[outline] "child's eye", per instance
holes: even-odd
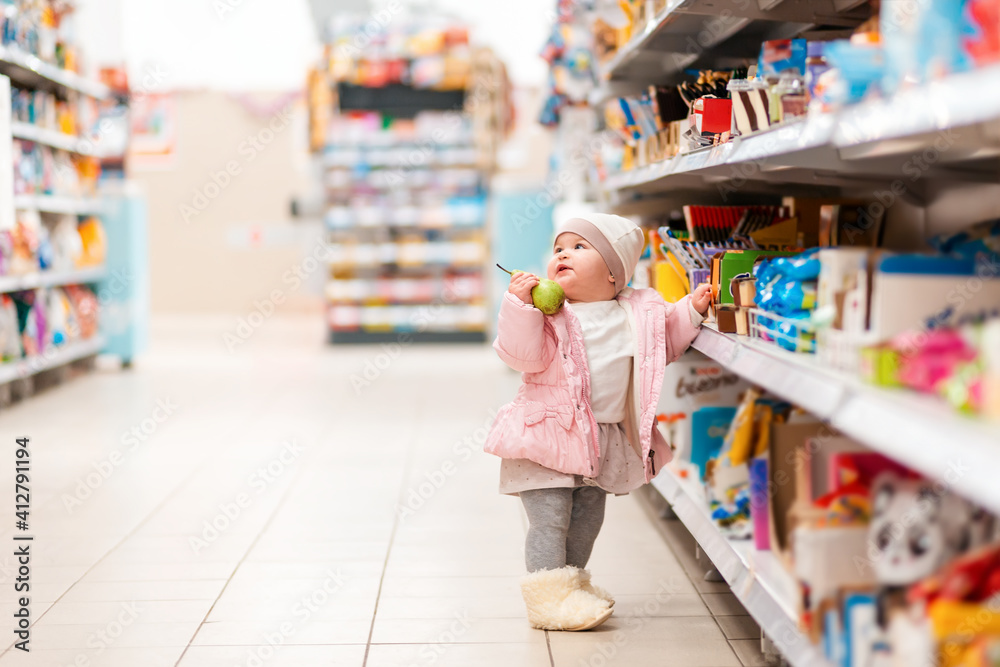
[[[585,247],[582,243],[578,243],[577,245],[576,243],[575,249],[585,249]]]
[[[563,248],[559,247],[555,247],[554,250],[554,254],[557,254],[561,252]]]

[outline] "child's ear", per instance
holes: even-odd
[[[613,275],[609,273],[608,280],[609,282],[613,284],[615,283],[615,279]]]

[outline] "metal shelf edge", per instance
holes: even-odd
[[[0,293],[5,293],[46,287],[90,283],[100,281],[106,274],[106,269],[102,267],[91,268],[69,271],[41,271],[30,274],[0,277]]]
[[[5,384],[19,378],[26,378],[50,369],[67,364],[85,357],[99,353],[105,344],[104,336],[98,335],[84,341],[77,341],[58,348],[52,348],[51,356],[39,355],[29,358],[12,361],[0,364],[0,384]]]
[[[975,420],[952,411],[936,399],[903,390],[897,392],[864,384],[859,379],[836,370],[813,366],[815,360],[797,359],[794,354],[778,349],[764,351],[747,342],[706,327],[692,345],[728,369],[827,420],[837,429],[871,448],[955,489],[959,493],[993,511],[1000,511],[1000,494],[996,489],[995,472],[1000,466],[1000,424]]]

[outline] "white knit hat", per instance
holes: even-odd
[[[621,216],[611,214],[591,213],[568,220],[557,229],[557,236],[564,233],[575,233],[589,242],[602,255],[615,281],[616,294],[622,291],[631,279],[642,253],[645,242],[642,230],[630,220]]]

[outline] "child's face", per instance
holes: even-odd
[[[600,253],[587,241],[575,233],[567,232],[558,236],[554,244],[553,253],[547,267],[547,277],[561,285],[569,302],[590,302],[614,299],[615,295],[615,285],[609,269]]]

